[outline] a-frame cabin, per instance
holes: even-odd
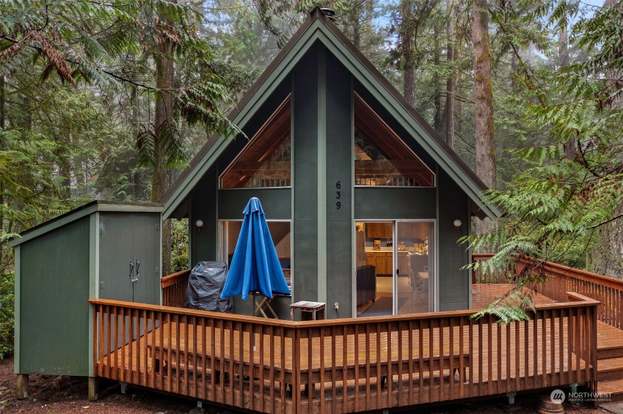
[[[319,9],[315,10],[241,101],[231,120],[245,132],[234,137],[221,137],[202,150],[176,184],[165,206],[164,218],[189,217],[192,265],[201,260],[229,260],[236,240],[245,203],[252,195],[262,200],[284,269],[292,284],[294,299],[327,302],[327,318],[469,308],[471,279],[465,267],[471,259],[466,247],[457,240],[468,233],[471,215],[496,217],[499,212],[482,198],[486,187],[419,115]],[[237,303],[236,311],[246,313],[251,307]]]

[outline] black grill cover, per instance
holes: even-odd
[[[189,308],[194,308],[204,310],[226,312],[231,311],[232,307],[230,300],[220,300],[220,294],[222,289],[227,275],[227,265],[222,262],[204,261],[196,264],[192,270],[189,277],[186,295],[185,306]]]

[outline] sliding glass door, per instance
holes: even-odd
[[[434,309],[433,285],[434,277],[434,266],[435,262],[433,253],[434,239],[434,223],[430,221],[396,221],[396,241],[395,252],[397,263],[395,275],[396,291],[396,308],[395,313],[400,314],[424,312]]]
[[[355,226],[355,248],[356,306],[358,316],[370,316],[426,312],[434,309],[434,278],[435,274],[434,235],[434,220],[386,220],[384,221],[356,221]]]

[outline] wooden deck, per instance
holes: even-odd
[[[256,318],[247,316],[197,311],[171,306],[158,306],[106,300],[91,300],[94,309],[93,368],[97,376],[209,401],[229,407],[272,413],[336,413],[375,410],[578,384],[604,392],[623,393],[623,282],[554,264],[540,264],[548,277],[545,283],[534,287],[535,310],[531,320],[498,325],[491,317],[473,319],[473,313],[512,288],[504,274],[492,280],[474,274],[471,310],[380,317],[298,322]],[[182,272],[162,279],[163,297],[166,304],[177,305],[182,300],[188,272]]]
[[[596,329],[596,302],[576,295],[570,303],[539,303],[534,320],[501,325],[489,318],[473,320],[471,311],[444,312],[399,316],[301,322],[269,320],[243,316],[103,300],[92,301],[95,307],[94,367],[98,376],[241,408],[265,412],[351,412],[406,406],[578,383],[594,386],[597,360]],[[502,287],[496,287],[489,292],[499,292]]]
[[[543,303],[543,299],[550,301],[564,301],[568,291],[576,292],[599,301],[597,317],[598,391],[623,396],[623,280],[601,275],[551,262],[538,262],[525,257],[518,260],[514,271],[506,274],[483,275],[476,271],[473,275],[473,287],[487,285],[491,286],[483,290],[483,297],[479,304],[486,303],[491,295],[504,294],[501,291],[513,285],[506,283],[509,275],[518,274],[528,268],[534,273],[540,273],[544,278],[544,282],[533,286],[538,293],[534,301]],[[473,256],[474,261],[487,259],[491,254]],[[477,302],[477,294],[472,301]],[[473,291],[478,292],[477,288]]]

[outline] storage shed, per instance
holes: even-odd
[[[89,298],[102,298],[134,301],[152,304],[160,304],[160,227],[161,207],[157,205],[122,204],[100,201],[93,201],[26,231],[11,243],[15,250],[16,275],[15,282],[15,348],[14,369],[17,374],[38,373],[56,375],[89,376],[92,372],[91,349],[91,323]]]

